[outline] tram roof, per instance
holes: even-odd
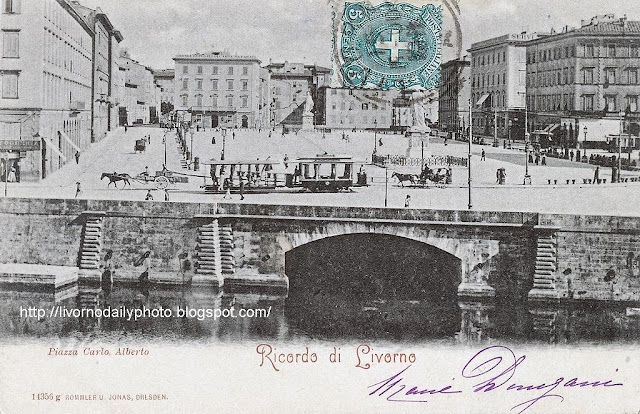
[[[297,162],[337,162],[348,163],[355,162],[351,156],[341,155],[321,154],[314,157],[301,157],[296,159]]]
[[[204,164],[211,165],[275,165],[282,164],[282,160],[260,160],[242,159],[238,159],[216,160],[212,159],[210,160],[201,162]]]

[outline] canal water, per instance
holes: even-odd
[[[410,300],[404,295],[374,290],[357,295],[348,290],[334,289],[320,293],[300,288],[296,293],[269,289],[224,291],[208,288],[159,286],[135,283],[104,286],[76,284],[57,291],[2,287],[0,291],[0,337],[3,341],[16,342],[29,338],[87,337],[108,342],[161,340],[181,342],[189,341],[202,342],[273,340],[291,341],[306,340],[379,340],[395,342],[456,344],[481,342],[558,344],[575,343],[601,344],[606,343],[638,343],[640,338],[640,319],[628,308],[611,304],[539,304],[534,307],[518,306],[503,303],[461,302],[454,298],[428,296]],[[156,311],[156,317],[143,316],[139,318],[96,316],[95,310]],[[47,314],[42,318],[27,315],[28,309],[43,309]],[[73,315],[73,310],[91,310],[95,314]],[[159,312],[168,309],[173,313],[170,317],[160,317]],[[188,315],[176,315],[180,310],[193,312]],[[60,317],[61,308],[72,315]],[[242,309],[246,317],[237,316]]]

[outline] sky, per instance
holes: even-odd
[[[174,55],[226,50],[235,54],[257,56],[263,63],[288,61],[331,66],[331,6],[328,0],[78,0],[83,4],[92,8],[99,7],[107,14],[114,25],[125,36],[121,46],[128,49],[133,58],[154,69],[172,68]],[[474,42],[509,33],[519,33],[525,30],[543,32],[552,29],[561,30],[565,25],[579,27],[581,19],[587,20],[598,14],[615,13],[618,17],[627,14],[630,20],[640,20],[640,9],[635,0],[469,0],[459,0],[463,43],[465,50]],[[406,0],[413,3],[419,0]]]

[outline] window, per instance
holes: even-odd
[[[593,80],[594,68],[584,68],[582,69],[583,73],[583,84],[593,84]]]
[[[3,58],[19,58],[19,31],[3,31]]]
[[[593,111],[594,107],[594,96],[595,95],[592,94],[588,95],[582,95],[582,109],[585,111]]]
[[[231,66],[229,66],[228,69],[228,73],[229,75],[233,75],[234,71],[233,67]]]
[[[188,88],[188,78],[184,78],[182,81],[182,90],[187,90]]]
[[[246,66],[245,65],[242,69],[242,74],[244,75],[248,75],[248,67]]]
[[[616,69],[614,68],[605,68],[605,82],[608,84],[615,84],[616,82]]]
[[[607,47],[607,56],[610,57],[615,57],[616,55],[616,46],[613,44],[609,44]]]
[[[201,66],[197,66],[197,74],[202,74],[203,72],[203,67]]]
[[[227,97],[228,101],[228,107],[233,107],[233,96],[229,96]]]
[[[605,95],[605,107],[607,112],[613,112],[617,110],[616,107],[616,96],[614,95]]]
[[[228,86],[227,84],[227,89],[229,90],[233,90],[234,88],[234,81],[232,80],[227,80]]]
[[[568,84],[569,80],[569,68],[564,68],[563,71],[563,82],[564,84]]]
[[[587,57],[593,57],[595,56],[594,49],[594,45],[592,44],[588,44],[584,46],[584,56]]]
[[[631,57],[636,57],[634,58],[640,57],[639,51],[639,47],[636,45],[632,45],[630,48],[630,53]]]
[[[626,97],[626,110],[627,110],[631,112],[637,112],[638,110],[638,96],[636,95],[631,95]]]
[[[203,103],[202,100],[203,102],[203,96],[201,95],[197,95],[196,98],[196,106],[197,106],[201,107]]]
[[[5,72],[2,76],[2,98],[7,99],[18,99],[18,73],[11,73]]]
[[[212,90],[218,90],[218,79],[212,79]]]
[[[242,89],[243,91],[247,91],[248,89],[248,80],[242,80]]]
[[[630,68],[626,70],[627,83],[631,85],[635,85],[638,84],[638,69],[636,68]]]
[[[201,79],[197,79],[196,82],[196,89],[198,90],[202,90],[203,80]]]
[[[247,108],[248,106],[248,98],[247,96],[243,96],[241,99],[241,105],[243,108]]]
[[[184,74],[188,74],[188,66],[184,65],[186,66],[183,66],[183,70],[182,73]]]
[[[183,95],[181,96],[182,100],[182,106],[187,106],[188,104],[188,97],[187,95]]]
[[[213,66],[212,70],[212,74],[217,75],[218,73],[218,66]]]
[[[20,0],[3,0],[3,12],[6,13],[20,13]]]

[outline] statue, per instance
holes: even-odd
[[[410,100],[412,117],[413,117],[413,122],[411,130],[416,131],[428,131],[429,129],[425,121],[425,111],[422,102],[427,96],[422,92],[416,91],[412,93]]]
[[[309,91],[306,98],[304,106],[304,114],[312,114],[312,111],[314,107],[314,104],[313,99],[311,95],[311,92]]]

